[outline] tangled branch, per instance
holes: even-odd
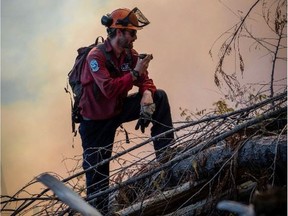
[[[64,179],[53,173],[56,176],[90,203],[105,194],[109,194],[111,201],[111,211],[120,215],[125,215],[128,211],[130,215],[149,215],[149,209],[155,210],[156,206],[161,206],[162,212],[181,211],[188,206],[199,202],[203,204],[208,202],[215,207],[215,202],[224,194],[228,195],[239,187],[239,165],[235,158],[239,156],[240,149],[247,146],[252,137],[276,135],[280,139],[278,135],[283,134],[285,130],[283,126],[276,127],[275,124],[282,124],[287,115],[286,106],[287,96],[286,92],[246,108],[219,115],[205,116],[199,120],[181,122],[178,126],[165,133],[152,137],[121,152],[89,169],[94,168],[108,162],[118,161],[121,167],[113,171],[110,177],[111,183],[110,188],[105,188],[87,199],[83,193],[85,189],[83,175],[87,170],[82,171],[78,164],[80,163],[79,158],[74,158],[76,165],[71,172],[71,176]],[[25,215],[32,211],[34,215],[52,215],[56,213],[62,215],[71,212],[70,208],[57,199],[53,193],[47,189],[37,194],[28,193],[29,188],[38,183],[33,179],[28,185],[24,187],[13,196],[1,196],[2,212],[7,212],[12,215]],[[162,137],[171,132],[177,133],[175,141],[172,145],[176,152],[176,156],[162,165],[153,159],[153,153],[147,152],[145,156],[128,161],[120,158],[128,154],[133,155],[133,150],[149,144],[155,139]],[[216,170],[207,172],[203,167],[210,161],[206,156],[213,149],[219,151],[218,145],[221,145],[223,149],[220,155],[224,157]],[[277,184],[276,159],[279,155],[279,148],[274,148],[276,152],[273,156],[273,167],[270,163],[271,171],[265,174],[265,184],[270,183]],[[259,178],[254,173],[246,174],[244,179],[252,176],[254,181]],[[175,200],[182,199],[181,205],[176,206]],[[213,157],[220,154],[213,152]],[[206,202],[201,201],[204,195]],[[193,191],[193,195],[189,195],[189,191]],[[223,180],[227,184],[220,184]],[[232,153],[227,150],[233,149]],[[280,145],[277,141],[276,147]],[[270,108],[273,102],[274,107]]]
[[[279,60],[287,60],[286,52],[287,48],[287,37],[286,33],[287,27],[287,15],[286,11],[287,5],[287,0],[278,0],[274,1],[260,0],[256,0],[254,3],[244,15],[239,18],[239,22],[220,36],[212,46],[209,52],[212,58],[212,50],[215,44],[228,33],[228,37],[224,40],[218,53],[219,59],[214,74],[214,81],[217,87],[221,88],[226,85],[228,88],[228,93],[233,95],[234,99],[239,91],[241,91],[241,86],[238,78],[237,77],[237,70],[232,73],[225,71],[225,66],[224,62],[227,62],[227,58],[234,52],[236,65],[237,61],[242,77],[245,70],[245,64],[242,52],[240,49],[242,47],[240,43],[241,39],[250,39],[254,47],[258,49],[263,48],[268,52],[267,54],[271,56],[272,60],[269,90],[270,90],[269,96],[273,98],[275,91],[275,80],[276,66]],[[272,38],[263,36],[262,37],[256,36],[248,26],[256,26],[249,23],[253,14],[257,14],[258,5],[262,7],[262,19],[271,32],[269,34],[274,36]],[[261,23],[259,18],[256,19],[260,28]]]

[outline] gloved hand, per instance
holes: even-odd
[[[141,105],[140,114],[139,120],[138,121],[135,127],[135,130],[138,130],[140,128],[142,133],[146,132],[145,131],[145,128],[147,128],[152,119],[152,116],[156,108],[155,102],[151,104],[145,105]]]

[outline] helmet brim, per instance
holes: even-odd
[[[136,31],[143,29],[143,27],[139,27],[131,25],[125,26],[112,24],[110,27],[110,28],[121,29],[125,29],[138,30]]]

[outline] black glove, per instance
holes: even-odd
[[[138,121],[135,127],[135,130],[138,130],[140,128],[142,133],[146,132],[145,131],[145,128],[147,128],[152,119],[152,116],[156,108],[155,103],[151,103],[153,104],[143,105],[141,105],[140,114],[139,120]]]

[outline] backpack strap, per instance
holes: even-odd
[[[106,61],[109,60],[107,61],[111,61],[111,57],[109,53],[109,52],[106,51],[106,48],[104,43],[101,43],[96,45],[99,50],[105,55]]]
[[[132,54],[132,53],[131,49],[126,49],[125,52],[126,50],[126,55],[125,62],[127,62],[132,70],[133,61]]]
[[[119,70],[115,65],[111,58],[110,52],[108,52],[107,53],[106,48],[104,43],[101,43],[97,45],[97,47],[104,55],[106,59],[106,66],[110,74],[116,76],[116,77],[119,76],[120,71]],[[132,53],[130,49],[128,49],[124,51],[126,51],[126,55],[125,62],[129,64],[130,68],[132,68],[133,62]]]
[[[104,43],[100,43],[102,44],[98,44],[97,47],[104,55],[106,59],[106,63],[105,63],[107,68],[109,72],[112,76],[117,76],[115,77],[119,76],[120,73],[118,68],[115,65],[111,58],[111,57],[110,53],[106,51],[106,48]]]
[[[102,44],[104,43],[104,38],[102,36],[98,36],[95,41],[95,43],[96,47],[99,43],[100,44],[99,40],[101,40],[101,45]]]

